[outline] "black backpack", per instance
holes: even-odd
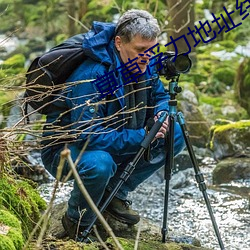
[[[51,110],[51,106],[55,97],[59,97],[58,93],[62,88],[65,84],[66,80],[70,75],[83,61],[86,58],[82,45],[84,38],[84,34],[80,34],[70,38],[61,44],[53,48],[41,56],[36,58],[31,64],[26,74],[26,89],[24,94],[25,106],[25,112],[27,115],[28,105],[30,105],[33,109],[42,114],[47,114]]]

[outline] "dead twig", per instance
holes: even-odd
[[[101,244],[104,248],[104,249],[109,250],[108,246],[107,246],[100,236],[97,229],[95,225],[94,224],[93,229],[95,234]]]
[[[136,237],[135,241],[134,250],[137,250],[139,245],[139,239],[141,230],[142,222],[140,219],[139,223]]]
[[[99,220],[104,227],[107,232],[113,239],[116,246],[119,250],[124,250],[123,248],[114,234],[111,228],[102,215],[96,206],[85,187],[76,169],[73,161],[71,157],[71,154],[69,149],[64,149],[61,153],[61,158],[67,159],[68,162],[71,169],[76,182],[77,182],[78,186],[84,197],[88,203],[90,207],[94,212],[97,216]]]

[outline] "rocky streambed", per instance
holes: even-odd
[[[225,248],[228,250],[246,250],[250,249],[250,206],[249,202],[250,180],[240,181],[235,181],[228,184],[212,185],[212,171],[216,165],[212,158],[206,157],[201,161],[201,170],[204,176],[207,187],[207,191]],[[195,180],[193,168],[189,168],[176,172],[172,177],[170,184],[170,188],[168,210],[168,221],[169,235],[177,240],[184,240],[189,237],[194,237],[200,240],[202,246],[217,250],[220,249],[202,194],[199,190]],[[133,202],[133,208],[138,210],[141,216],[148,219],[161,230],[164,206],[165,181],[162,177],[162,170],[150,178],[134,192],[130,194],[130,198]],[[68,200],[72,186],[72,181],[60,187],[57,193],[56,204]],[[52,182],[41,185],[39,189],[42,196],[45,200],[49,201],[54,182]]]

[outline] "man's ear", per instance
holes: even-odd
[[[122,42],[120,36],[116,36],[115,39],[115,45],[117,50],[120,51]]]

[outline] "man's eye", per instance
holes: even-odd
[[[137,49],[138,54],[139,53],[143,53],[144,51],[144,49]]]

